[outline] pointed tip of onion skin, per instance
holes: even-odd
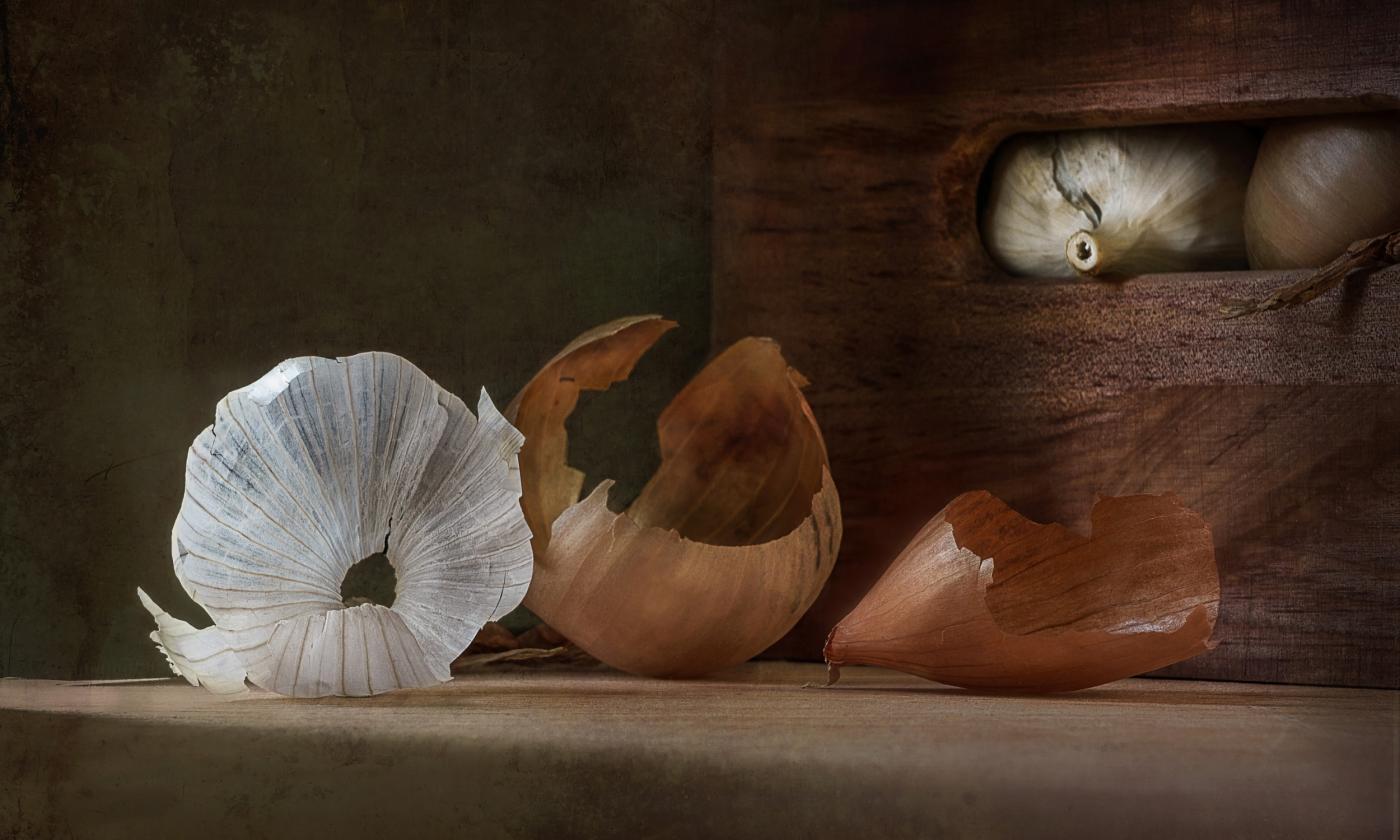
[[[1086,539],[1058,525],[1041,525],[1025,519],[989,493],[978,491],[957,497],[921,531],[855,609],[833,629],[823,650],[829,664],[874,664],[969,689],[1014,692],[1057,692],[1078,690],[1164,667],[1211,649],[1219,599],[1219,583],[1209,525],[1171,495],[1101,498],[1092,511],[1093,534]]]
[[[827,668],[827,680],[824,687],[829,687],[835,684],[840,678],[841,668],[845,663],[838,653],[839,643],[834,643],[839,626],[833,628],[828,635],[823,648],[823,655]]]
[[[674,399],[657,422],[663,463],[625,514],[612,513],[606,507],[606,482],[579,502],[583,476],[568,467],[565,422],[582,389],[602,390],[625,376],[640,357],[674,323],[651,317],[624,319],[584,333],[535,376],[511,405],[528,440],[521,459],[525,477],[525,506],[536,533],[536,572],[525,604],[581,648],[614,668],[651,676],[696,677],[746,660],[778,640],[812,603],[829,573],[840,538],[839,501],[827,467],[824,442],[800,390],[807,382],[786,363],[776,342],[758,337],[741,340],[717,356]]]

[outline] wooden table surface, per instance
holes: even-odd
[[[627,837],[1033,837],[1395,837],[1397,822],[1400,691],[1134,679],[1066,696],[1024,697],[980,695],[874,669],[848,668],[836,688],[802,687],[824,681],[821,666],[756,662],[711,680],[679,682],[634,678],[607,671],[494,671],[462,676],[439,688],[367,699],[289,700],[259,692],[224,701],[174,680],[92,684],[0,679],[0,836],[300,837],[304,836]]]

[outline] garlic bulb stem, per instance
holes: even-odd
[[[1080,230],[1071,236],[1066,243],[1066,259],[1073,268],[1080,273],[1093,275],[1098,273],[1100,267],[1103,263],[1101,246],[1093,234],[1085,230]]]

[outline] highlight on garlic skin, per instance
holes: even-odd
[[[587,332],[558,353],[525,387],[505,411],[527,437],[521,458],[525,491],[522,503],[534,533],[535,571],[525,605],[584,651],[611,666],[639,675],[695,677],[745,661],[780,639],[812,604],[830,573],[841,538],[840,509],[821,434],[801,391],[806,381],[787,365],[774,341],[754,338],[742,339],[711,361],[674,399],[658,419],[661,466],[623,514],[606,507],[611,481],[603,481],[580,502],[584,475],[567,465],[566,421],[584,390],[603,390],[627,377],[640,356],[675,324],[655,316],[625,318]]]
[[[283,362],[256,382],[227,395],[217,406],[215,422],[196,438],[188,453],[184,499],[171,536],[175,572],[186,593],[213,617],[214,626],[199,630],[165,613],[142,591],[139,597],[158,622],[153,637],[177,674],[220,694],[244,690],[244,677],[260,687],[290,696],[371,695],[399,688],[430,686],[450,679],[449,665],[483,625],[516,607],[530,584],[530,533],[519,505],[521,490],[517,456],[523,440],[482,391],[476,415],[407,360],[388,353],[366,353],[339,359],[301,357]],[[397,573],[393,605],[344,606],[339,588],[352,565],[382,551]]]
[[[981,491],[959,495],[922,529],[857,606],[830,632],[825,649],[833,683],[845,664],[874,664],[965,688],[1023,692],[1058,692],[1082,689],[1163,667],[1209,650],[1221,595],[1210,530],[1204,520],[1170,495],[1101,498],[1091,511],[1092,535],[1085,539],[1057,524],[1041,525],[1026,519],[989,493]]]
[[[1400,112],[1381,112],[1279,121],[1265,132],[1247,192],[1244,222],[1250,265],[1257,269],[1286,269],[1325,266],[1354,242],[1400,229]]]
[[[1245,250],[1242,219],[1245,193],[1255,148],[1254,139],[1244,127],[1229,125],[1197,125],[1085,130],[1014,136],[1000,147],[991,165],[981,222],[983,242],[996,263],[1014,275],[1049,277],[1244,268]]]

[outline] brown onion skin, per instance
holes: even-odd
[[[1042,525],[1025,518],[986,490],[958,495],[911,541],[849,615],[833,628],[823,649],[833,682],[844,665],[863,664],[890,668],[938,682],[977,690],[1025,693],[1075,691],[1160,668],[1209,650],[1219,608],[1220,585],[1210,528],[1201,515],[1184,507],[1173,494],[1099,498],[1091,513],[1092,532],[1086,538],[1056,524]]]
[[[661,465],[624,514],[607,508],[608,480],[580,500],[585,475],[567,464],[568,420],[582,391],[599,391],[627,378],[637,361],[674,323],[653,315],[620,319],[584,333],[546,364],[505,411],[527,438],[521,453],[522,505],[534,534],[535,567],[525,605],[582,651],[619,670],[654,677],[693,678],[738,664],[772,646],[792,628],[820,593],[833,567],[841,538],[840,506],[820,429],[801,392],[807,381],[786,363],[775,341],[743,338],[713,358],[670,403],[657,422]]]
[[[1400,227],[1400,111],[1368,114],[1319,117],[1279,122],[1269,127],[1263,139],[1246,194],[1244,226],[1250,266],[1256,269],[1284,269],[1320,267],[1338,256],[1354,241],[1387,233]]]

